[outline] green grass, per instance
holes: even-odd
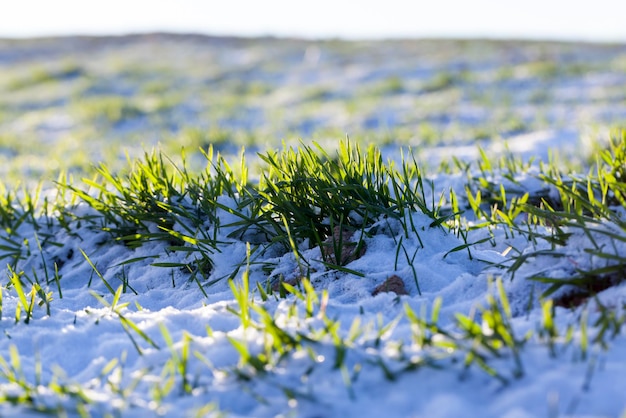
[[[38,87],[42,84],[57,82],[70,79],[78,78],[84,76],[85,72],[84,68],[77,64],[72,62],[65,62],[55,66],[33,68],[26,74],[9,80],[5,85],[9,91],[15,91],[28,88]]]
[[[602,128],[614,120],[594,120],[604,113],[617,114],[625,93],[614,85],[577,82],[626,69],[626,56],[613,46],[584,47],[490,42],[392,42],[376,49],[366,43],[320,42],[319,78],[309,77],[309,62],[294,68],[293,83],[285,79],[285,62],[300,62],[308,43],[264,40],[275,48],[262,48],[254,41],[236,40],[232,49],[206,42],[206,51],[195,48],[191,54],[182,40],[152,44],[150,54],[130,42],[127,49],[95,47],[69,59],[52,55],[3,67],[0,83],[0,167],[0,260],[7,266],[0,282],[0,321],[31,328],[68,298],[67,264],[90,271],[84,278],[88,298],[104,309],[86,309],[90,321],[115,323],[129,340],[128,351],[106,361],[88,384],[77,384],[54,364],[42,363],[38,351],[20,353],[15,346],[0,355],[0,402],[8,413],[81,416],[160,415],[173,397],[206,393],[207,377],[223,379],[263,403],[258,388],[275,390],[288,401],[320,401],[307,381],[330,369],[348,395],[358,399],[355,387],[364,371],[374,371],[391,382],[428,368],[465,375],[483,372],[504,386],[529,373],[523,357],[527,350],[545,349],[546,355],[588,362],[591,377],[596,351],[610,349],[614,338],[623,334],[626,306],[605,306],[596,294],[623,281],[626,222],[626,131],[613,131],[609,147],[598,146],[584,166],[578,161],[525,162],[508,154],[498,159],[484,153],[474,162],[449,159],[436,168],[419,159],[421,145],[491,144],[513,134],[562,126],[551,118],[551,106],[565,105],[580,126],[592,121]],[[441,251],[447,261],[459,255],[475,261],[479,249],[492,248],[509,254],[507,262],[491,266],[494,275],[486,299],[471,310],[442,319],[443,299],[421,307],[414,299],[390,298],[398,317],[387,320],[363,309],[346,325],[333,315],[329,292],[314,279],[322,274],[374,282],[352,262],[365,250],[368,239],[382,233],[393,239],[394,270],[405,266],[418,294],[423,290],[415,257],[432,244],[421,238],[431,230],[458,237],[458,243]],[[244,332],[219,332],[206,327],[206,335],[196,335],[161,324],[151,332],[133,317],[142,311],[134,268],[151,271],[173,291],[195,292],[206,301],[217,286],[233,294],[222,314],[233,316]],[[506,287],[526,279],[537,286],[528,304],[541,310],[534,328],[519,335]],[[537,260],[560,263],[580,241],[589,244],[578,252],[603,263],[570,266],[563,277],[532,269]],[[241,243],[247,246],[246,256],[216,274],[216,256]],[[207,340],[237,354],[234,363],[215,365],[206,351]],[[417,147],[394,163],[384,160],[382,150],[399,144]],[[113,247],[127,258],[113,267],[100,261],[99,251]],[[180,414],[220,416],[218,404],[208,403]],[[558,102],[563,79],[582,90],[577,97]],[[290,385],[275,384],[289,367],[302,368],[302,375]],[[286,258],[296,260],[295,279],[275,273]],[[391,73],[379,67],[390,59],[394,50],[404,63]],[[128,361],[140,355],[151,366],[129,373]],[[453,188],[437,189],[431,178],[453,178]],[[87,233],[97,244],[88,255],[81,241]],[[556,317],[564,309],[575,311],[567,326]],[[300,143],[302,121],[316,121]],[[528,191],[523,185],[530,177],[543,186]],[[310,260],[302,253],[318,248],[321,259]],[[400,116],[389,127],[381,111]],[[426,225],[415,225],[415,213],[427,216]],[[382,125],[375,130],[362,127],[366,119]],[[396,329],[410,326],[410,335],[399,338]],[[60,235],[75,241],[74,247],[56,241]],[[593,52],[594,62],[580,61],[588,50]],[[232,148],[247,147],[238,158]],[[143,152],[160,142],[160,151]],[[242,61],[224,51],[241,52]],[[334,141],[349,132],[352,140]],[[5,337],[11,339],[11,326],[5,326]],[[138,402],[137,392],[150,394]],[[465,121],[466,104],[473,112]],[[31,363],[36,373],[24,372]]]
[[[120,301],[123,294],[133,290],[132,277],[121,278],[122,284],[107,282],[87,253],[82,255],[110,294],[93,296],[109,309],[141,356],[149,349],[170,353],[161,370],[146,370],[122,387],[106,376],[124,372],[124,354],[102,369],[102,390],[117,397],[119,412],[129,409],[131,395],[145,377],[154,384],[151,391],[155,404],[161,404],[175,389],[189,397],[200,384],[190,370],[191,362],[200,361],[209,373],[222,373],[238,381],[270,385],[272,375],[304,354],[310,371],[328,366],[341,376],[349,395],[363,367],[375,367],[389,382],[425,367],[458,370],[461,375],[478,369],[505,385],[524,375],[523,352],[529,344],[545,346],[547,353],[556,357],[568,347],[585,360],[593,347],[609,348],[611,339],[622,332],[626,317],[597,303],[600,310],[591,323],[588,313],[564,330],[555,325],[555,308],[568,302],[594,300],[595,293],[621,281],[626,258],[616,247],[592,246],[584,251],[610,262],[605,268],[579,269],[567,280],[538,275],[530,279],[550,285],[537,301],[542,307],[542,320],[536,330],[518,336],[513,328],[511,307],[500,277],[494,280],[484,304],[470,313],[458,312],[452,325],[440,326],[441,299],[432,304],[431,313],[417,312],[407,304],[402,315],[389,323],[363,323],[359,316],[347,329],[327,314],[328,292],[315,287],[305,267],[299,284],[280,283],[278,290],[267,283],[250,283],[249,272],[255,266],[255,255],[273,248],[283,254],[291,252],[304,267],[310,262],[301,255],[302,246],[333,246],[333,257],[321,260],[327,270],[359,275],[346,267],[342,253],[348,233],[333,234],[337,230],[363,237],[376,235],[382,220],[393,221],[399,224],[396,259],[413,260],[402,242],[424,231],[413,224],[411,213],[426,214],[432,227],[463,238],[466,243],[447,252],[471,251],[474,246],[503,239],[492,231],[503,230],[505,237],[523,237],[530,243],[542,238],[554,244],[549,250],[520,254],[502,268],[504,278],[520,270],[536,256],[562,258],[562,247],[576,232],[593,242],[607,238],[619,244],[626,241],[626,224],[619,214],[626,208],[626,131],[615,131],[608,148],[601,151],[587,175],[565,174],[553,161],[537,167],[510,156],[495,161],[485,154],[476,163],[453,162],[447,166],[449,173],[465,177],[465,189],[437,191],[409,153],[398,163],[385,162],[377,147],[362,148],[349,140],[341,141],[335,154],[313,144],[260,153],[261,171],[249,174],[244,156],[233,165],[211,148],[204,153],[206,168],[198,173],[189,169],[184,154],[175,160],[155,151],[129,163],[126,169],[116,173],[103,164],[96,168],[96,175],[79,183],[60,176],[56,195],[39,196],[38,192],[2,190],[0,205],[0,251],[10,273],[2,289],[19,297],[15,314],[0,311],[1,315],[29,325],[63,295],[57,265],[43,257],[48,249],[57,247],[53,232],[60,230],[76,235],[85,227],[128,249],[127,265],[140,261],[132,255],[135,249],[157,241],[165,253],[152,255],[154,267],[182,270],[204,295],[216,281],[228,280],[234,298],[227,311],[236,316],[244,332],[262,336],[254,341],[226,336],[239,358],[237,364],[218,369],[204,356],[191,335],[184,333],[178,342],[162,324],[159,339],[150,336],[128,318],[129,303]],[[0,380],[15,385],[16,391],[2,395],[2,401],[30,410],[54,413],[98,413],[100,406],[82,387],[63,380],[63,373],[41,364],[49,379],[26,377],[21,371],[20,354],[15,350],[0,357]],[[247,243],[248,257],[223,277],[212,278],[213,257],[224,243],[217,240],[222,227],[230,231],[229,239]],[[46,277],[19,270],[24,260],[41,257]],[[287,399],[311,398],[308,387],[277,387]],[[409,323],[412,334],[410,343],[388,337],[399,323]],[[531,193],[521,188],[523,176],[535,176],[546,187]],[[158,260],[172,252],[186,255],[184,264]],[[287,300],[287,314],[269,307],[268,300]],[[22,233],[29,225],[36,231],[37,245],[30,244]],[[217,211],[227,211],[237,220],[221,225]],[[575,286],[573,291],[551,298],[564,286]],[[39,403],[44,392],[58,403]],[[482,230],[484,238],[473,242],[469,237]],[[92,211],[76,210],[85,203]],[[235,205],[223,204],[225,196]]]
[[[99,160],[119,171],[125,165],[123,145],[132,144],[129,151],[133,158],[141,158],[142,149],[161,144],[170,156],[178,153],[182,140],[195,150],[194,140],[185,138],[185,129],[211,132],[210,140],[234,143],[238,146],[256,144],[277,148],[283,138],[293,143],[304,133],[306,139],[329,139],[348,134],[366,144],[373,143],[471,143],[478,139],[488,142],[524,131],[554,128],[555,123],[549,119],[548,104],[566,104],[558,98],[561,77],[581,88],[581,93],[566,101],[576,123],[617,123],[618,115],[596,120],[605,114],[616,115],[623,93],[614,84],[589,85],[583,80],[623,68],[623,57],[611,47],[582,45],[579,49],[567,44],[538,45],[533,43],[433,41],[349,44],[345,42],[291,42],[265,40],[267,46],[251,41],[237,41],[238,48],[225,48],[207,41],[207,50],[200,55],[183,39],[155,44],[129,39],[125,47],[102,48],[78,42],[82,47],[75,53],[37,55],[51,46],[25,41],[23,47],[33,59],[7,62],[0,85],[0,143],[9,142],[0,159],[3,177],[12,180],[50,178],[60,169],[90,176],[89,163]],[[309,47],[319,50],[323,59],[318,63],[324,70],[314,77],[308,77],[309,65],[295,66],[293,80],[287,76],[279,59],[293,60]],[[404,63],[394,71],[373,70],[394,56]],[[55,121],[59,117],[67,117],[69,126],[58,130]],[[591,49],[594,63],[582,62],[581,55]],[[476,118],[461,115],[468,104]],[[519,108],[526,109],[524,119],[513,116]],[[249,59],[239,60],[235,51],[240,51]],[[398,115],[390,120],[380,113]]]
[[[463,76],[448,72],[439,72],[433,76],[422,85],[422,91],[425,93],[432,93],[444,90],[453,87],[458,84],[462,82]]]
[[[484,154],[473,169],[459,161],[445,169],[467,173],[466,190],[437,194],[410,154],[399,164],[390,164],[383,161],[380,151],[371,145],[364,151],[349,140],[341,141],[337,155],[331,155],[319,146],[305,146],[260,154],[261,166],[258,181],[249,182],[246,161],[243,156],[234,167],[211,149],[204,154],[206,169],[198,174],[189,170],[184,154],[175,161],[160,153],[146,154],[143,159],[130,162],[126,172],[114,173],[105,165],[98,167],[94,178],[82,180],[84,185],[60,182],[56,200],[41,199],[38,195],[3,189],[0,210],[2,257],[15,267],[17,262],[30,254],[24,252],[18,230],[24,224],[31,224],[37,229],[59,225],[71,232],[72,224],[78,223],[108,234],[110,238],[132,249],[152,241],[165,242],[171,250],[197,253],[197,262],[207,264],[201,270],[210,269],[211,254],[220,244],[216,239],[220,227],[231,227],[230,237],[260,246],[281,245],[285,252],[293,250],[306,240],[310,246],[322,246],[325,240],[333,237],[333,229],[357,232],[361,235],[371,234],[370,228],[382,219],[399,220],[405,237],[418,233],[408,215],[419,211],[432,219],[431,227],[444,227],[457,234],[480,228],[504,227],[511,236],[518,234],[532,238],[536,226],[548,225],[553,228],[552,242],[566,243],[571,230],[580,230],[591,238],[594,234],[619,240],[626,227],[617,210],[626,206],[626,188],[623,171],[626,160],[626,130],[614,134],[609,148],[600,153],[596,164],[587,176],[568,176],[552,164],[543,165],[540,173],[533,175],[543,182],[544,188],[530,194],[523,189],[519,179],[530,171],[531,165],[509,156],[496,161]],[[592,248],[589,253],[622,264],[624,260],[606,249]],[[228,225],[219,225],[217,210],[226,210],[240,220]],[[80,201],[92,207],[98,215],[81,216],[72,211]],[[236,202],[235,208],[220,204],[220,196],[228,196]],[[462,221],[461,213],[474,213],[471,225]],[[602,270],[594,273],[610,275],[614,272]],[[550,189],[556,190],[560,197],[556,200]],[[44,238],[41,245],[55,245]],[[205,228],[208,221],[214,227],[209,231]]]

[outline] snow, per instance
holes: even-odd
[[[483,149],[488,155],[499,156],[511,154],[528,161],[532,158],[546,162],[550,160],[552,152],[558,151],[559,157],[564,159],[580,157],[581,154],[586,155],[591,149],[591,138],[573,129],[553,129],[536,131],[512,136],[499,141],[485,143]],[[479,148],[474,144],[468,145],[442,146],[421,150],[420,156],[429,162],[430,167],[435,167],[442,162],[448,160],[451,155],[468,162],[474,161],[480,158]]]
[[[325,288],[329,298],[325,310],[326,316],[340,322],[339,334],[347,339],[353,322],[359,320],[365,331],[351,341],[342,371],[334,367],[336,348],[328,337],[296,349],[248,382],[232,374],[241,359],[231,340],[246,341],[251,352],[261,352],[265,340],[262,331],[243,327],[240,318],[232,312],[240,310],[225,278],[205,288],[206,296],[180,271],[151,266],[155,261],[184,262],[185,254],[167,253],[164,243],[149,242],[134,250],[111,241],[105,233],[93,231],[83,224],[75,237],[56,225],[49,232],[57,245],[46,248],[42,258],[36,251],[38,232],[22,224],[20,235],[27,239],[33,254],[19,263],[19,269],[42,280],[54,259],[58,262],[62,298],[52,278],[45,290],[53,293],[49,316],[44,307],[37,307],[29,324],[12,318],[19,300],[15,292],[3,289],[0,349],[6,361],[11,347],[18,348],[23,376],[35,377],[38,361],[44,366],[41,381],[80,385],[92,402],[90,411],[95,417],[116,411],[123,416],[190,416],[208,404],[235,417],[266,416],[338,417],[343,416],[444,417],[618,416],[626,407],[621,384],[626,366],[626,338],[621,334],[611,341],[608,352],[595,347],[585,356],[577,344],[558,344],[554,355],[534,338],[521,349],[522,377],[516,377],[516,365],[509,353],[489,363],[507,382],[500,382],[475,367],[465,370],[459,357],[442,354],[434,363],[441,368],[426,366],[400,373],[407,363],[398,358],[398,343],[403,344],[403,354],[418,358],[426,355],[414,341],[412,326],[403,315],[408,306],[416,313],[429,312],[438,297],[443,301],[440,326],[450,328],[457,313],[468,315],[485,305],[494,277],[503,277],[514,315],[511,322],[518,337],[539,328],[542,321],[541,308],[526,309],[531,292],[540,293],[542,285],[524,279],[540,271],[549,271],[552,278],[573,275],[576,266],[595,267],[607,260],[594,259],[582,249],[590,247],[589,238],[580,233],[563,249],[564,258],[535,257],[518,271],[514,277],[494,265],[506,265],[512,255],[505,250],[511,245],[523,254],[543,249],[518,236],[508,239],[503,230],[495,230],[497,247],[487,242],[471,247],[472,258],[466,250],[449,253],[464,241],[446,229],[430,226],[432,219],[420,213],[412,213],[417,234],[404,235],[397,221],[380,220],[377,233],[365,238],[367,246],[364,256],[345,266],[365,276],[329,271],[320,263],[320,248],[301,248],[303,258],[311,261],[311,283],[320,293]],[[319,312],[310,318],[291,314],[294,308],[304,313],[304,306],[291,295],[285,299],[270,297],[265,303],[255,291],[251,299],[272,314],[276,323],[289,332],[325,327]],[[246,265],[246,243],[228,236],[229,228],[222,228],[211,280],[231,273],[238,264]],[[298,263],[291,252],[279,257],[269,251],[249,266],[251,289],[269,280],[261,267],[262,262],[276,265],[269,278],[282,274],[287,279],[298,274]],[[112,287],[117,288],[126,277],[131,288],[116,303],[129,306],[111,309],[97,299],[96,294],[111,304],[112,298],[104,283],[83,258],[82,250]],[[384,292],[373,297],[371,292],[393,274],[402,278],[409,294],[403,297]],[[189,345],[187,375],[194,389],[184,394],[172,350],[180,357],[186,340]],[[583,308],[568,310],[557,308],[556,322],[559,329],[580,322]],[[626,298],[626,288],[619,286],[603,291],[598,297],[608,306],[619,306]],[[44,386],[39,387],[38,403],[55,409],[60,401],[71,410],[72,400],[61,401]],[[542,154],[548,135],[540,132],[521,143],[529,153]],[[373,343],[380,324],[398,323],[382,334],[380,344]],[[149,339],[122,325],[122,316],[137,326]],[[24,413],[4,402],[0,408],[3,415]],[[3,393],[21,392],[15,385],[2,382],[0,388]],[[377,363],[382,361],[395,377],[389,381]],[[408,257],[395,255],[400,237]],[[220,211],[223,226],[234,219],[225,211]],[[241,287],[243,267],[233,282]],[[173,378],[173,390],[164,390],[168,378]],[[359,376],[348,386],[345,374]],[[92,210],[81,205],[76,210],[86,215]],[[226,197],[219,202],[229,207],[235,203]],[[285,395],[286,388],[299,395],[292,399]],[[124,264],[129,258],[144,258],[134,263]],[[124,397],[120,391],[135,385]],[[590,322],[598,313],[589,309]],[[163,396],[154,396],[160,386]],[[3,375],[10,367],[1,365]]]
[[[239,218],[220,208],[219,246],[212,256],[214,265],[208,280],[189,281],[189,274],[177,268],[156,267],[153,263],[186,263],[190,254],[168,250],[164,242],[147,242],[136,250],[112,241],[109,235],[72,222],[73,234],[56,224],[37,230],[24,222],[16,232],[25,258],[13,269],[40,283],[52,296],[49,315],[45,305],[35,307],[29,323],[14,318],[20,300],[13,286],[3,286],[0,304],[0,416],[36,416],[30,411],[11,405],[7,398],[25,391],[10,376],[31,383],[36,405],[56,410],[59,406],[78,416],[74,408],[83,395],[91,401],[87,407],[91,416],[206,416],[221,410],[231,417],[459,417],[620,416],[626,412],[623,388],[626,365],[626,336],[607,337],[608,350],[595,345],[584,351],[579,323],[595,323],[603,306],[622,316],[626,287],[622,284],[602,291],[589,305],[573,309],[555,307],[558,338],[553,352],[540,334],[544,319],[539,302],[528,303],[549,286],[528,279],[539,273],[556,280],[574,276],[579,268],[596,269],[612,262],[584,251],[593,246],[589,236],[574,230],[568,244],[555,250],[559,258],[539,254],[552,246],[544,241],[530,242],[501,228],[492,230],[495,239],[472,246],[470,250],[451,251],[466,242],[447,229],[430,226],[432,219],[421,213],[410,214],[417,231],[405,235],[398,221],[380,219],[365,238],[365,254],[344,267],[361,275],[328,270],[323,264],[321,249],[300,245],[301,257],[310,264],[310,278],[320,300],[312,315],[306,315],[306,303],[291,295],[263,300],[255,284],[297,279],[303,270],[292,252],[256,251],[248,269],[252,304],[267,311],[278,326],[290,335],[318,336],[318,340],[288,347],[282,359],[275,353],[263,374],[243,365],[235,342],[244,342],[253,354],[262,353],[267,334],[242,324],[239,306],[227,279],[235,269],[234,287],[243,286],[248,250],[245,240],[230,236]],[[381,81],[403,70],[424,82],[442,68],[416,54],[388,61],[364,53],[350,65],[328,64],[333,58],[315,46],[293,54],[298,61],[305,60],[301,70],[264,75],[278,78],[279,89],[262,100],[287,113],[280,123],[311,129],[326,125],[350,128],[361,124],[414,124],[428,119],[430,111],[405,100],[412,92],[377,99],[351,116],[325,102],[318,114],[298,110],[303,84],[334,85],[330,92],[355,89],[368,81]],[[603,125],[621,118],[625,109],[619,95],[614,103],[593,104],[592,85],[618,87],[625,76],[616,70],[607,78],[555,82],[564,101],[581,88],[582,105],[549,103],[550,110],[577,122],[507,133],[480,144],[486,153],[494,158],[510,152],[526,160],[536,158],[535,164],[512,182],[501,175],[489,180],[512,191],[533,192],[546,186],[536,178],[538,161],[547,162],[556,151],[564,159],[579,157],[590,147],[590,135],[581,134],[578,123],[598,119]],[[440,300],[439,327],[454,331],[457,313],[478,318],[494,290],[496,278],[501,278],[511,306],[513,330],[517,339],[534,332],[520,352],[521,373],[510,350],[489,358],[488,364],[503,377],[499,381],[476,366],[464,369],[464,352],[452,353],[440,347],[424,348],[417,344],[415,326],[407,319],[407,310],[427,319]],[[436,147],[419,142],[414,151],[418,160],[433,169],[452,155],[468,162],[481,157],[472,139],[455,142],[453,138]],[[11,122],[19,132],[32,125],[50,142],[74,129],[76,121],[62,113],[36,117],[28,114]],[[493,109],[462,104],[433,115],[432,122],[445,127],[452,112],[467,118],[467,125],[480,125],[493,117]],[[214,54],[228,72],[227,59],[258,70],[263,67],[250,51],[224,48]],[[462,196],[467,176],[441,174],[433,177],[435,194],[453,189]],[[241,128],[269,124],[255,108],[227,121]],[[408,296],[382,292],[373,297],[372,292],[393,275],[403,280]],[[339,351],[327,329],[330,321],[337,321],[337,334],[347,347],[342,367],[334,367]],[[204,123],[205,114],[186,101],[180,119],[186,123]],[[626,243],[598,233],[594,238],[597,244],[625,255]],[[529,78],[509,79],[511,94],[542,85]],[[112,129],[112,136],[144,128],[144,124],[132,121]],[[507,269],[517,254],[529,255],[528,261],[513,274]],[[186,392],[179,368],[184,351],[189,353],[185,368],[190,386]],[[110,290],[129,284],[114,308]],[[471,232],[467,242],[479,242],[488,236],[484,229]],[[385,158],[397,159],[396,145],[384,145]],[[72,209],[82,216],[97,215],[84,204]],[[236,207],[233,199],[222,195],[217,202],[226,207]],[[576,326],[571,343],[565,344],[565,329]],[[119,88],[120,78],[114,77],[107,89]],[[60,294],[54,276],[54,262],[58,266]],[[252,321],[261,322],[260,312],[251,310]],[[335,147],[327,137],[321,139],[322,146]],[[598,89],[598,99],[613,89]],[[48,241],[40,255],[37,242]],[[590,325],[590,340],[599,331]],[[250,381],[236,374],[255,374]],[[262,80],[263,72],[246,77]],[[85,259],[83,252],[96,267],[97,274]],[[437,92],[425,101],[437,102]],[[484,84],[497,85],[490,77]],[[8,120],[2,127],[10,132]],[[151,57],[161,53],[143,52]]]

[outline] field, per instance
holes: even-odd
[[[152,34],[121,37],[0,40],[0,258],[5,265],[0,296],[0,415],[106,416],[483,417],[617,417],[626,414],[622,386],[626,381],[626,289],[623,284],[626,261],[626,45],[472,40],[320,41],[222,38]]]

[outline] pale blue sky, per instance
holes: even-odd
[[[626,41],[626,2],[619,0],[515,0],[453,0],[403,1],[399,0],[361,1],[322,0],[306,2],[293,0],[205,0],[103,0],[15,0],[2,4],[0,16],[0,37],[18,37],[73,34],[115,34],[153,31],[193,32],[249,36],[258,35],[365,38],[390,37],[475,37],[540,38]]]

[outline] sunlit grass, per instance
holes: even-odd
[[[562,68],[556,61],[540,57],[495,70],[452,68],[429,72],[419,68],[424,61],[456,57],[463,44],[425,50],[405,70],[418,75],[361,73],[353,58],[369,59],[371,51],[340,42],[328,42],[320,59],[340,63],[338,74],[351,74],[338,89],[326,79],[282,88],[284,67],[257,54],[241,55],[243,64],[225,68],[212,61],[221,53],[194,56],[194,65],[183,76],[179,70],[189,63],[181,56],[157,69],[143,62],[144,56],[115,60],[104,54],[83,65],[62,61],[21,73],[13,71],[0,82],[0,112],[3,182],[0,188],[0,259],[6,266],[0,297],[0,320],[25,328],[53,314],[67,295],[67,264],[90,267],[85,287],[100,309],[86,310],[93,320],[118,324],[130,343],[127,351],[108,359],[88,383],[77,384],[56,367],[33,358],[35,374],[24,374],[24,355],[14,347],[0,356],[0,401],[7,412],[81,416],[163,414],[174,397],[206,396],[214,379],[222,379],[261,403],[271,403],[259,393],[278,393],[283,400],[317,402],[315,384],[323,373],[352,399],[358,399],[359,378],[364,371],[379,373],[388,383],[425,368],[456,374],[483,373],[505,386],[526,375],[525,354],[540,347],[549,356],[588,361],[594,351],[611,349],[611,340],[623,332],[625,306],[605,306],[597,294],[623,281],[626,241],[626,131],[614,131],[609,146],[597,145],[589,163],[526,160],[507,154],[495,157],[482,150],[476,162],[450,158],[437,165],[418,158],[423,145],[493,143],[505,136],[552,126],[544,112],[553,102],[553,92],[545,86],[557,84],[560,76],[576,77],[605,68],[577,62]],[[394,270],[405,267],[414,293],[392,298],[402,308],[393,320],[363,309],[348,325],[335,318],[329,289],[320,288],[315,278],[323,274],[375,283],[357,261],[367,255],[369,241],[383,234],[393,242]],[[422,294],[415,256],[434,244],[422,238],[435,231],[454,238],[440,256],[481,262],[493,277],[483,302],[450,318],[441,318],[446,302],[438,298],[417,310],[412,297]],[[197,292],[205,301],[216,287],[233,295],[221,313],[235,317],[240,327],[226,332],[206,328],[206,336],[159,324],[151,329],[140,321],[139,289],[131,267],[149,271],[173,292]],[[528,305],[539,307],[539,321],[522,335],[514,324],[524,312],[514,312],[505,286],[522,280],[537,283]],[[590,257],[595,263],[570,267],[562,277],[531,269],[538,258],[550,266],[568,258],[570,250]],[[246,246],[246,256],[218,267],[216,259],[239,245]],[[125,258],[114,267],[99,260],[100,250],[114,247]],[[217,366],[209,354],[214,345],[234,354],[235,361]],[[210,392],[204,405],[179,413],[220,415]],[[499,252],[505,261],[496,264],[476,259],[477,251],[486,248]],[[128,355],[149,359],[150,366],[128,375]],[[565,326],[557,320],[557,308],[577,310],[575,321]],[[290,367],[300,373],[291,385],[276,383]],[[387,160],[383,150],[402,145],[403,155]],[[476,120],[465,121],[464,104],[478,108]],[[405,114],[392,124],[382,111],[389,108]],[[292,261],[297,267],[289,278],[283,275],[280,264]],[[296,45],[290,53],[305,68],[301,50]],[[515,106],[542,109],[528,117]],[[526,83],[521,94],[502,86]],[[299,129],[307,126],[311,133],[298,141]],[[624,57],[616,57],[609,64],[621,69]],[[596,96],[601,104],[620,96]],[[59,237],[75,239],[76,245],[60,242]],[[41,187],[28,179],[44,179]],[[82,242],[87,232],[94,242]]]
[[[349,396],[355,396],[354,387],[363,368],[374,367],[390,382],[426,366],[465,373],[479,369],[505,385],[524,375],[523,353],[528,345],[544,345],[552,356],[572,346],[581,358],[587,358],[592,346],[609,347],[610,339],[619,334],[625,318],[604,308],[590,321],[588,315],[566,329],[556,327],[554,306],[566,300],[549,298],[558,287],[575,285],[581,298],[593,298],[597,282],[613,284],[624,262],[622,254],[609,247],[588,247],[589,252],[608,261],[605,267],[580,272],[569,280],[530,277],[551,284],[542,297],[543,319],[537,331],[518,335],[512,324],[513,316],[501,279],[495,280],[483,306],[473,313],[457,313],[453,325],[439,325],[440,299],[433,304],[431,314],[417,313],[406,304],[404,314],[394,322],[373,325],[356,318],[347,332],[327,314],[328,292],[314,287],[305,270],[299,283],[280,282],[278,289],[265,283],[250,283],[249,271],[256,253],[279,244],[303,263],[302,243],[322,247],[336,225],[364,236],[375,234],[382,219],[400,221],[398,253],[410,259],[402,240],[422,233],[412,223],[411,213],[420,213],[430,218],[430,228],[442,228],[466,241],[448,252],[466,251],[471,259],[471,247],[490,240],[496,245],[503,236],[494,234],[474,243],[469,236],[483,229],[524,237],[529,241],[545,239],[557,244],[540,256],[559,258],[561,249],[573,232],[581,229],[593,244],[593,236],[623,242],[626,229],[618,215],[625,205],[626,187],[621,176],[626,152],[626,134],[617,132],[609,148],[598,155],[597,167],[585,177],[568,177],[555,165],[546,165],[535,175],[531,164],[509,157],[494,162],[486,155],[474,165],[457,162],[459,171],[467,176],[465,189],[438,194],[408,154],[398,165],[383,161],[377,148],[362,149],[349,141],[342,141],[335,155],[309,145],[261,154],[262,165],[257,182],[249,179],[243,156],[236,168],[211,150],[205,155],[207,170],[195,174],[160,153],[147,154],[118,175],[101,164],[95,177],[79,183],[61,184],[51,199],[4,189],[0,215],[3,259],[13,266],[3,290],[18,296],[15,313],[0,311],[1,317],[29,324],[41,317],[63,296],[58,264],[47,261],[46,250],[55,246],[54,231],[62,229],[71,234],[84,224],[128,248],[128,264],[142,261],[133,257],[134,248],[162,241],[166,252],[181,252],[188,261],[181,263],[158,262],[159,254],[152,255],[155,267],[183,269],[204,293],[215,280],[229,280],[234,302],[227,310],[239,318],[243,332],[224,336],[240,360],[226,368],[216,369],[193,341],[199,337],[185,333],[177,341],[162,324],[159,335],[148,335],[132,318],[129,301],[121,302],[122,295],[135,291],[131,276],[117,284],[106,279],[91,254],[82,253],[109,295],[93,294],[119,322],[139,356],[165,350],[170,353],[162,371],[144,370],[142,377],[154,382],[150,394],[159,406],[175,388],[190,397],[203,383],[195,377],[201,369],[242,382],[270,382],[272,374],[306,354],[310,374],[319,368],[337,372]],[[132,394],[144,385],[138,378],[122,388],[108,384],[88,389],[63,380],[61,372],[50,373],[49,365],[42,365],[47,381],[35,381],[21,373],[18,351],[0,359],[0,377],[15,388],[2,398],[7,403],[36,411],[104,411],[108,407],[92,400],[90,393],[101,391],[119,399],[117,412],[127,411]],[[248,256],[231,274],[221,278],[211,277],[213,254],[229,244],[218,239],[221,228],[228,228],[230,239],[248,243]],[[343,264],[341,235],[332,259],[325,259],[325,268],[347,274],[359,274]],[[533,175],[548,188],[557,190],[560,196],[521,190],[523,176]],[[313,399],[308,385],[300,387],[275,387],[288,399]],[[32,258],[42,258],[46,277],[38,277],[20,270],[21,264]],[[411,342],[394,340],[394,329],[400,321],[408,323],[413,333]],[[111,360],[101,374],[123,373],[124,356]],[[509,270],[520,270],[531,257],[527,254],[512,258]],[[40,237],[37,245],[24,245],[28,224]],[[229,224],[220,224],[218,210],[228,211],[239,220]],[[268,301],[286,300],[289,310],[278,309]],[[56,401],[39,402],[44,388]],[[89,205],[95,212],[75,211],[80,202]],[[540,237],[540,229],[549,224],[553,235]],[[235,205],[226,206],[222,197],[228,197]],[[247,334],[261,337],[248,340]]]
[[[263,148],[280,146],[281,139],[335,138],[349,133],[351,137],[364,139],[361,145],[402,142],[413,145],[489,141],[527,131],[552,128],[564,122],[550,114],[550,106],[566,104],[576,123],[616,123],[620,112],[620,88],[609,80],[602,82],[602,74],[621,69],[621,55],[604,46],[543,45],[534,43],[430,41],[351,44],[344,42],[294,42],[274,39],[268,47],[251,40],[236,40],[237,49],[221,48],[219,42],[203,45],[207,49],[195,50],[194,44],[163,43],[145,48],[141,38],[107,49],[98,40],[73,53],[6,64],[0,84],[0,127],[3,138],[19,138],[18,143],[9,144],[7,150],[36,158],[3,161],[4,172],[11,172],[11,183],[19,177],[33,179],[46,178],[59,169],[87,173],[95,156],[108,155],[101,160],[122,169],[124,162],[124,150],[115,153],[116,162],[110,159],[110,149],[126,143],[133,157],[140,157],[143,149],[159,144],[171,155],[177,154],[186,129],[212,133],[216,140],[242,145],[262,143]],[[81,144],[89,144],[90,152],[86,156],[82,146],[65,147],[62,152],[55,152],[55,142],[78,135]],[[573,82],[582,91],[564,101],[559,94]],[[315,67],[301,56],[310,47],[320,53]],[[585,62],[577,49],[594,51],[594,62]],[[396,54],[402,57],[401,64],[388,69],[389,59]],[[295,65],[290,77],[278,58]],[[313,69],[325,69],[313,78]],[[597,86],[584,80],[600,80]],[[24,166],[37,167],[29,173]],[[329,129],[336,131],[332,136],[326,135]],[[511,62],[506,57],[519,57]],[[29,51],[28,40],[23,47]]]

